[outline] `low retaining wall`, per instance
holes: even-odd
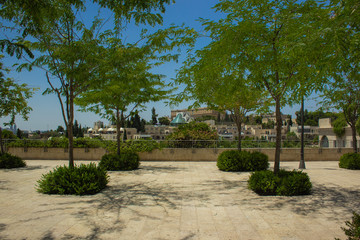
[[[141,161],[216,161],[219,154],[228,149],[195,148],[170,148],[160,150],[158,149],[148,152],[139,153]],[[8,152],[27,160],[64,160],[68,159],[68,153],[67,149],[59,148],[9,148]],[[305,161],[338,161],[342,155],[353,151],[352,148],[305,148]],[[74,148],[74,160],[100,160],[103,155],[106,154],[106,150],[101,148]],[[289,148],[287,149],[281,149],[281,161],[300,161],[300,148]],[[269,156],[269,161],[274,161],[275,149],[243,149],[249,151],[259,151]]]

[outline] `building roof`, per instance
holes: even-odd
[[[177,116],[171,121],[171,125],[174,125],[185,124],[186,122],[185,118],[183,118],[182,114],[177,114]]]

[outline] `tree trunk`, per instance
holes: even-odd
[[[2,129],[0,126],[0,141],[1,149],[1,153],[2,155],[5,151],[4,150],[3,140],[2,135]]]
[[[241,126],[238,133],[238,151],[239,151],[243,150],[241,148]]]
[[[238,142],[237,147],[239,152],[240,151],[242,150],[242,144],[241,140],[242,142],[241,135],[241,129],[242,131],[241,127],[242,123],[239,119],[236,118],[236,123],[238,131]]]
[[[304,97],[302,97],[301,108],[301,156],[300,160],[299,169],[305,169],[304,153]]]
[[[69,167],[72,168],[74,167],[74,163],[73,144],[73,133],[74,115],[74,100],[73,93],[70,89],[69,106],[69,110],[68,117],[69,115],[68,122],[68,129],[69,149],[68,148],[69,154]]]
[[[282,122],[280,106],[280,100],[278,97],[276,100],[276,141],[275,157],[274,166],[274,172],[275,174],[279,172],[280,168],[280,160],[281,142],[281,138]]]
[[[69,144],[68,145],[69,161],[69,167],[72,168],[74,167],[74,163],[73,148],[73,123],[70,121],[69,120],[67,128]]]
[[[355,153],[359,152],[357,150],[357,146],[356,131],[356,123],[352,124],[351,125],[352,135],[353,145],[353,149],[354,153]]]
[[[120,113],[118,109],[116,111],[116,123],[117,137],[116,135],[117,143],[117,154],[119,157],[121,153],[120,151],[121,145],[120,140],[121,132],[120,134],[121,124]]]

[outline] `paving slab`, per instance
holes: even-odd
[[[109,172],[110,182],[107,188],[98,194],[90,196],[71,196],[47,195],[36,192],[35,185],[42,175],[58,165],[68,164],[64,161],[28,160],[26,168],[7,170],[0,170],[0,239],[158,239],[177,239],[181,240],[198,239],[249,239],[310,240],[346,238],[340,227],[345,226],[345,221],[351,219],[352,211],[360,209],[360,171],[340,169],[336,162],[308,162],[306,171],[309,175],[313,184],[313,195],[292,197],[260,196],[247,189],[247,183],[250,173],[230,173],[219,171],[215,162],[142,162],[139,170],[127,172]],[[297,162],[282,162],[281,167],[289,170],[298,168]],[[77,164],[90,162],[80,160]]]

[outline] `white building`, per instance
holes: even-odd
[[[333,131],[333,129],[330,118],[325,118],[323,119],[319,119],[319,146],[323,148],[352,148],[353,146],[352,132],[350,126],[345,127],[345,132],[344,136],[340,137],[336,136],[336,135]],[[360,144],[359,142],[360,140],[359,136],[357,134],[357,148],[359,148]]]

